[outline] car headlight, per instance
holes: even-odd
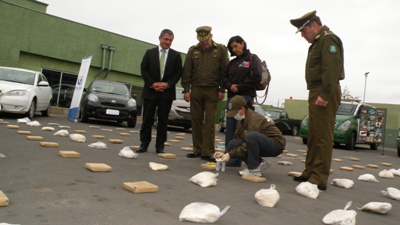
[[[94,94],[89,94],[88,96],[88,100],[93,102],[97,102],[98,101],[98,97]]]
[[[127,103],[128,107],[132,107],[136,106],[136,101],[134,99],[130,99],[130,101],[129,99]]]
[[[346,131],[350,128],[351,122],[352,121],[348,120],[344,122],[336,129],[339,131]]]
[[[308,118],[306,117],[304,117],[301,123],[302,128],[303,127],[307,127],[308,125]]]
[[[27,94],[27,91],[25,90],[14,90],[10,91],[6,93],[5,94],[5,95],[12,96],[23,96]]]

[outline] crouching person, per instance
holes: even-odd
[[[247,168],[239,172],[240,175],[262,176],[261,171],[267,169],[271,164],[261,157],[275,157],[282,153],[286,145],[286,141],[279,129],[277,128],[272,120],[269,120],[264,116],[254,111],[251,100],[247,102],[242,96],[236,95],[230,101],[228,108],[227,117],[233,117],[239,121],[233,138],[228,144],[225,153],[217,152],[214,154],[214,158],[226,162],[232,157],[237,157],[242,159],[247,164]]]

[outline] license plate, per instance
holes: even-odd
[[[107,109],[106,112],[107,115],[119,115],[119,110]]]

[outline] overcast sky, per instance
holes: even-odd
[[[133,0],[67,0],[38,0],[48,4],[47,12],[52,15],[95,27],[153,44],[158,44],[158,35],[162,29],[169,28],[174,32],[175,38],[171,48],[186,53],[189,47],[197,43],[195,28],[206,24],[212,27],[213,38],[216,42],[226,44],[230,37],[237,35],[242,36],[247,43],[248,48],[262,59],[266,60],[272,76],[268,98],[265,104],[276,106],[291,96],[295,99],[307,99],[308,92],[306,86],[304,75],[304,69],[307,52],[309,45],[299,34],[295,34],[296,28],[290,24],[289,19],[297,18],[310,11],[317,10],[317,15],[321,17],[322,23],[326,25],[342,39],[344,46],[346,79],[341,82],[342,90],[346,87],[355,98],[364,99],[365,73],[368,72],[365,98],[365,102],[400,104],[400,46],[399,42],[400,34],[400,0],[249,0],[245,1],[233,0],[204,0],[200,1],[184,0],[145,0],[141,1]]]

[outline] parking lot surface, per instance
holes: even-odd
[[[334,149],[333,158],[341,159],[341,162],[332,162],[332,173],[329,179],[340,178],[352,179],[355,183],[351,190],[329,185],[327,190],[320,193],[317,199],[307,198],[296,193],[295,188],[299,183],[294,182],[288,173],[303,170],[305,156],[300,150],[306,150],[300,139],[292,136],[285,136],[287,140],[286,152],[279,158],[267,158],[273,165],[262,174],[268,180],[264,183],[255,183],[244,180],[238,175],[238,171],[245,168],[245,164],[240,168],[227,167],[225,172],[219,172],[217,186],[205,188],[189,182],[189,178],[198,173],[206,170],[199,166],[206,161],[186,158],[187,151],[183,151],[180,147],[190,147],[192,137],[190,131],[170,128],[167,139],[179,140],[175,136],[179,133],[184,139],[165,147],[167,152],[176,154],[177,159],[162,159],[155,152],[153,140],[147,153],[141,153],[136,159],[128,159],[117,155],[124,146],[139,146],[140,121],[135,128],[128,128],[125,124],[118,124],[97,122],[91,123],[76,123],[68,120],[63,115],[50,115],[50,117],[35,117],[41,126],[31,126],[17,123],[17,116],[2,116],[0,127],[1,144],[0,149],[0,189],[9,198],[9,206],[0,207],[0,222],[25,225],[151,225],[194,224],[190,222],[180,222],[178,217],[183,207],[192,202],[206,202],[218,206],[221,210],[229,204],[230,210],[215,223],[232,225],[257,224],[277,225],[282,224],[305,224],[309,225],[322,224],[322,218],[332,210],[343,209],[348,201],[353,201],[350,210],[356,210],[357,214],[356,218],[357,224],[382,224],[389,225],[400,224],[400,202],[382,195],[380,191],[390,187],[400,188],[400,176],[390,179],[378,177],[378,173],[385,169],[400,169],[400,161],[395,149],[378,147],[378,150],[370,150],[368,146],[351,151],[343,149]],[[258,190],[268,188],[274,183],[281,199],[274,208],[261,207],[255,200],[254,195]],[[158,191],[154,193],[134,193],[124,189],[123,182],[147,181],[158,186]],[[371,201],[392,203],[392,210],[384,215],[361,211],[356,209]],[[70,138],[52,135],[60,129],[67,129],[70,134],[80,130],[86,131],[84,143],[73,142]],[[43,136],[45,142],[55,142],[60,145],[56,148],[40,146],[40,141],[27,140],[27,134],[19,134],[18,131],[30,131],[32,136]],[[85,168],[85,163],[104,163],[112,167],[112,172],[93,172]],[[57,153],[61,150],[70,150],[80,153],[81,158],[63,158]],[[373,183],[357,180],[359,175],[371,173],[378,179],[380,183]],[[168,165],[169,169],[165,171],[154,171],[149,168],[149,161]],[[340,167],[358,165],[365,166],[369,164],[378,165],[376,169],[367,167],[350,171],[341,170]],[[107,144],[107,149],[90,148],[88,144],[101,141]],[[293,166],[278,165],[278,161],[291,161]],[[43,126],[53,126],[56,131],[42,131]],[[216,132],[216,139],[224,140],[224,133]],[[122,144],[109,143],[109,139],[123,140]],[[6,125],[18,125],[20,129],[11,129]],[[95,139],[91,135],[102,135],[105,139]],[[129,133],[130,136],[122,136],[121,133]],[[383,167],[382,163],[391,163]]]

